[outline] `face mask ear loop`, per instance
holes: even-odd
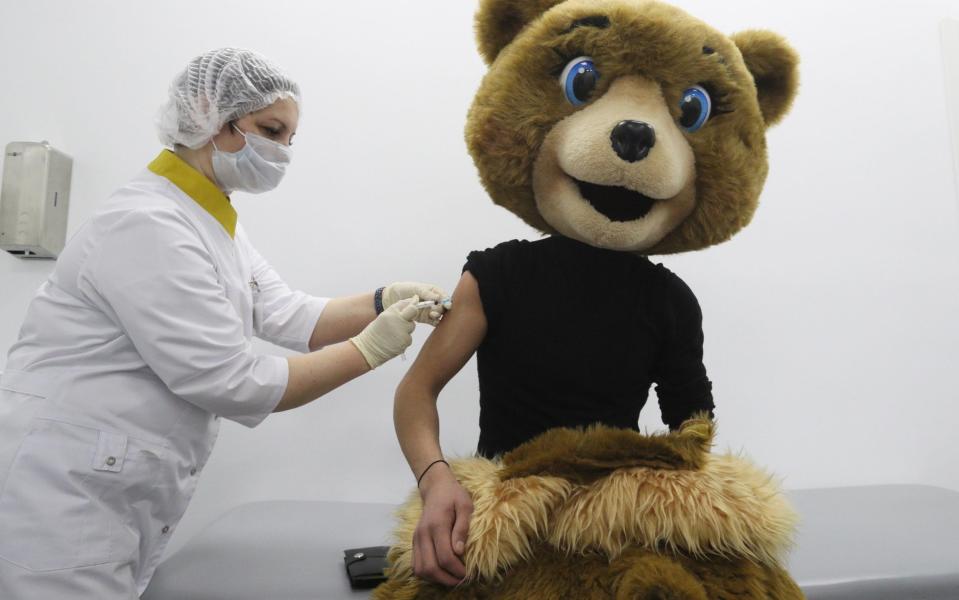
[[[244,137],[246,143],[246,134],[236,126],[234,122],[230,121],[230,126],[239,134]],[[211,142],[213,146],[215,151],[220,151],[216,145],[214,138],[211,138],[210,142]]]
[[[247,138],[247,134],[245,133],[241,130],[235,125],[235,122],[231,121],[230,124],[232,128],[244,138],[244,147],[249,145],[248,139]]]

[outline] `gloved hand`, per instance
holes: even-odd
[[[419,312],[414,305],[420,300],[415,294],[413,297],[393,303],[389,308],[385,310],[361,332],[350,340],[363,356],[372,370],[403,352],[412,342],[412,333],[415,328],[414,318]]]
[[[449,298],[441,288],[428,284],[413,282],[397,282],[385,287],[382,296],[383,307],[387,308],[399,301],[415,296],[419,297],[423,301],[433,301],[437,304],[418,310],[414,321],[435,326],[449,307],[442,302]]]

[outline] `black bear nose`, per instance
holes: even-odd
[[[643,160],[654,146],[656,138],[654,129],[649,125],[643,122],[630,120],[624,120],[617,124],[610,136],[613,148],[619,157],[630,163]]]

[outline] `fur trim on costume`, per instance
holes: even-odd
[[[713,436],[712,424],[703,418],[687,422],[679,433],[645,436],[638,433],[597,426],[584,431],[556,429],[518,448],[499,461],[471,458],[451,462],[454,473],[473,498],[474,509],[464,558],[469,580],[495,580],[512,567],[533,558],[534,551],[543,545],[566,554],[600,554],[612,561],[631,548],[703,559],[744,559],[763,566],[778,567],[790,545],[797,518],[771,476],[739,455],[707,455]],[[413,579],[411,541],[423,507],[418,494],[414,494],[400,511],[395,544],[390,553],[392,579]]]

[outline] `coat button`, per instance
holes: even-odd
[[[170,527],[167,525],[163,527],[161,531],[163,534],[167,534],[170,530]]]
[[[190,473],[191,476],[195,476],[197,472],[197,469],[195,468],[191,468]]]
[[[117,462],[115,457],[111,456],[106,459],[106,465],[109,466],[114,466]]]

